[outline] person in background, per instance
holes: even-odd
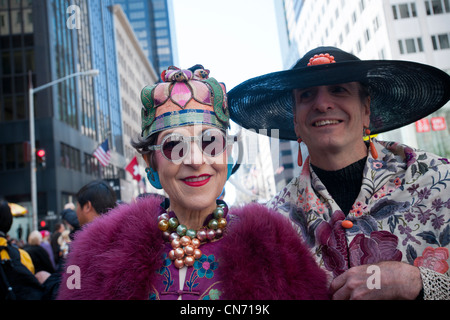
[[[59,222],[55,224],[54,230],[51,235],[50,242],[52,248],[55,266],[57,267],[60,263],[60,248],[58,243],[58,239],[61,234],[65,229],[65,225],[61,222]],[[65,208],[64,210],[71,210],[66,208]]]
[[[145,196],[128,205],[120,205],[86,225],[71,244],[67,265],[77,265],[81,276],[81,288],[76,290],[66,285],[61,285],[58,299],[147,299],[155,300],[280,299],[328,299],[328,292],[325,273],[320,269],[286,218],[261,205],[253,204],[229,211],[225,202],[217,199],[233,170],[233,160],[229,159],[235,139],[227,134],[229,123],[225,86],[209,76],[209,71],[198,65],[186,70],[171,67],[161,74],[162,82],[142,89],[142,138],[132,144],[144,157],[148,179],[155,188],[164,190],[169,198],[163,199],[159,196]],[[70,276],[66,273],[61,284],[67,284]]]
[[[76,195],[77,199],[76,214],[81,227],[91,222],[98,217],[112,209],[116,206],[117,199],[114,191],[104,180],[99,180],[95,181],[92,181],[81,188]]]
[[[0,200],[0,289],[0,300],[38,300],[42,299],[44,293],[44,289],[35,277],[35,267],[31,258],[27,252],[8,243],[7,236],[13,221],[13,217],[8,202],[4,200]]]
[[[413,123],[442,107],[450,99],[450,75],[436,68],[412,62],[381,60],[363,61],[351,54],[334,47],[319,47],[305,54],[292,69],[251,79],[235,87],[228,95],[232,120],[246,128],[279,129],[279,138],[293,140],[299,143],[298,164],[303,167],[300,176],[295,178],[270,202],[269,206],[290,217],[322,266],[333,278],[330,289],[334,299],[450,299],[449,254],[450,238],[450,167],[448,159],[395,142],[378,141],[370,136]],[[306,159],[302,158],[300,143],[307,145],[309,155]],[[374,287],[366,283],[377,276]]]
[[[41,246],[42,240],[42,234],[36,230],[31,232],[28,238],[28,242],[23,249],[28,252],[33,262],[35,268],[35,272],[44,271],[51,273],[55,272],[54,268],[49,255],[45,249]]]
[[[49,231],[47,230],[41,230],[40,232],[42,237],[42,241],[40,245],[45,249],[48,254],[52,265],[54,269],[56,268],[55,261],[53,253],[53,250],[49,241],[51,235]]]

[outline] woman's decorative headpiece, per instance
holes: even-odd
[[[225,85],[213,78],[209,78],[210,71],[199,64],[186,70],[182,70],[173,66],[162,72],[161,77],[162,82],[144,88],[141,93],[141,99],[143,106],[141,113],[142,121],[142,137],[146,138],[157,132],[176,127],[198,124],[209,125],[226,131],[229,124],[229,112],[227,103],[226,90]]]

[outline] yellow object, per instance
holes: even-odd
[[[17,216],[21,216],[25,215],[28,211],[26,208],[20,205],[13,203],[8,203],[9,206],[11,210],[11,212],[14,217]]]
[[[35,274],[35,269],[32,260],[30,256],[26,251],[19,248],[18,250],[19,250],[21,258],[21,263],[26,267],[34,274]],[[10,258],[9,254],[8,254],[7,250],[1,250],[0,255],[1,260],[9,260]],[[2,246],[6,247],[7,245],[7,241],[4,237],[0,237],[0,246]]]

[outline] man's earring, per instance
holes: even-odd
[[[301,144],[302,140],[301,138],[297,138],[299,139],[297,140],[299,144],[298,152],[298,156],[297,163],[298,161],[298,166],[301,167],[303,162],[301,148]]]
[[[147,174],[147,177],[152,186],[157,189],[162,189],[161,183],[160,182],[158,173],[152,168],[151,167],[147,167],[145,170]]]
[[[369,128],[365,128],[365,133],[368,137],[369,141],[370,151],[373,158],[376,159],[378,158],[378,153],[373,142],[371,137],[370,136],[371,131],[370,130]]]

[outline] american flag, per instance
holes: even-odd
[[[95,151],[93,154],[100,162],[105,167],[109,165],[110,159],[111,157],[109,148],[108,143],[108,139],[106,139]]]

